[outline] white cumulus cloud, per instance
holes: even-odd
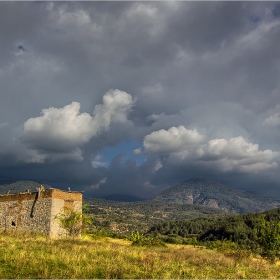
[[[197,145],[203,140],[204,136],[199,134],[196,129],[192,130],[188,130],[183,126],[173,127],[168,130],[160,129],[162,130],[155,131],[145,137],[143,143],[144,148],[146,152],[151,153],[156,153],[160,154],[177,152],[193,149]]]
[[[206,144],[200,147],[199,151],[197,154],[197,159],[204,161],[207,163],[215,164],[223,171],[234,171],[232,170],[243,172],[256,172],[267,169],[277,167],[278,165],[275,161],[276,158],[279,157],[279,152],[275,152],[269,149],[261,151],[258,144],[254,144],[246,141],[242,136],[238,136],[228,140],[224,139],[212,139]]]
[[[127,115],[130,111],[133,105],[136,100],[133,100],[131,95],[123,91],[117,90],[109,90],[103,97],[103,104],[95,106],[94,113],[93,111],[94,116],[93,118],[94,122],[94,126],[97,131],[101,129],[108,129],[111,121],[123,122],[127,122]]]
[[[280,153],[268,149],[266,150],[260,150],[258,144],[254,144],[247,141],[241,136],[231,138],[228,140],[222,138],[206,140],[205,137],[198,133],[197,130],[189,130],[182,126],[177,127],[172,127],[168,130],[161,130],[155,131],[144,137],[143,145],[144,147],[144,152],[151,154],[161,154],[167,156],[169,161],[175,162],[187,165],[192,164],[206,168],[214,169],[217,171],[258,172],[262,170],[278,167],[276,160],[280,155]]]
[[[93,136],[92,125],[92,117],[87,113],[80,113],[80,105],[77,101],[72,103],[62,108],[50,108],[42,110],[42,116],[34,118],[31,118],[24,123],[24,138],[26,142],[31,144],[35,147],[41,149],[68,150],[74,147],[79,146],[87,142]]]
[[[108,91],[103,97],[103,103],[95,106],[92,117],[89,113],[80,113],[80,105],[78,102],[74,102],[61,108],[56,108],[52,107],[47,109],[42,109],[42,115],[38,117],[28,119],[24,124],[24,130],[23,141],[27,144],[29,148],[45,152],[70,153],[76,152],[78,148],[85,144],[93,137],[105,130],[108,130],[112,122],[121,122],[123,123],[127,121],[127,115],[131,109],[134,103],[133,97],[125,92],[116,89]]]

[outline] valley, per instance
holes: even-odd
[[[154,201],[132,202],[125,202],[96,199],[87,199],[83,201],[89,205],[89,211],[93,218],[95,227],[104,228],[112,231],[115,233],[126,233],[134,231],[146,232],[152,225],[160,222],[174,220],[181,220],[190,218],[205,217],[209,215],[226,215],[226,212],[219,209],[198,205],[184,205]]]

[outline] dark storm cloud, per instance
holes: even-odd
[[[275,2],[125,2],[0,2],[0,9],[0,158],[0,176],[15,176],[51,182],[55,186],[71,184],[77,188],[86,189],[88,194],[101,196],[112,193],[123,193],[146,197],[153,195],[171,185],[194,176],[220,180],[236,188],[263,193],[264,185],[268,193],[280,197],[279,157],[280,123],[280,53],[279,49],[280,37],[279,3]],[[147,157],[141,165],[130,159],[126,161],[122,151],[108,163],[104,164],[100,151],[109,146],[116,146],[121,142],[131,140],[143,143],[133,153]],[[118,94],[104,102],[104,95],[111,89],[118,89],[126,95]]]
[[[168,185],[166,183],[160,182],[156,185],[151,184],[150,179],[155,173],[159,167],[159,162],[158,158],[152,156],[147,159],[139,168],[134,160],[123,160],[124,154],[120,154],[113,158],[108,168],[106,173],[103,173],[105,177],[96,184],[92,185],[86,189],[88,196],[93,195],[97,195],[101,197],[114,193],[124,194],[128,194],[140,197],[141,198],[148,198],[167,188]]]

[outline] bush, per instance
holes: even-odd
[[[162,241],[158,239],[151,236],[146,236],[142,234],[137,231],[136,232],[132,232],[130,238],[129,238],[132,243],[133,246],[146,246],[150,247],[151,246],[155,246],[159,247],[166,246],[166,244]]]
[[[261,249],[261,256],[267,259],[272,262],[275,262],[276,257],[280,257],[280,222],[278,222],[268,221],[263,218],[261,224],[255,231],[257,235],[257,240],[256,240],[259,245]]]
[[[56,217],[58,219],[61,226],[66,232],[67,235],[72,237],[76,237],[80,235],[82,230],[82,212],[67,208],[68,207],[64,207],[64,211],[58,214]]]
[[[227,253],[232,251],[238,249],[238,244],[235,243],[231,241],[225,240],[216,240],[214,241],[207,241],[204,243],[208,249],[218,249],[216,250],[220,251],[224,253]]]
[[[232,249],[228,252],[224,254],[234,259],[236,263],[242,263],[242,261],[252,257],[253,255],[252,251],[250,250],[239,248],[234,248],[236,249]]]
[[[91,230],[90,235],[95,238],[103,237],[107,237],[114,238],[118,237],[117,234],[105,228],[99,227],[96,228]]]
[[[179,236],[169,235],[167,239],[166,240],[167,243],[176,244],[182,244],[182,240],[183,241],[181,237]]]
[[[63,212],[59,213],[56,217],[58,220],[61,226],[66,232],[67,236],[73,237],[77,237],[80,236],[83,231],[86,230],[87,226],[91,225],[93,221],[89,218],[87,214],[82,215],[82,211],[77,210],[68,208],[69,207],[64,207]],[[87,210],[87,205],[83,205],[83,209]]]

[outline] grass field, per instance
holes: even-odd
[[[249,255],[243,256],[240,260],[240,255],[223,253],[215,250],[208,250],[204,248],[196,248],[192,246],[172,245],[165,247],[154,247],[148,248],[131,246],[131,242],[119,239],[103,238],[94,239],[87,237],[78,240],[68,239],[53,240],[42,237],[25,236],[22,237],[0,234],[0,278],[46,278],[50,279],[59,278],[100,278],[104,279],[121,278],[137,279],[142,278],[164,279],[171,278],[193,278],[208,279],[229,278],[233,279],[248,278],[252,279],[263,278],[280,278],[280,265],[269,263],[263,259]]]

